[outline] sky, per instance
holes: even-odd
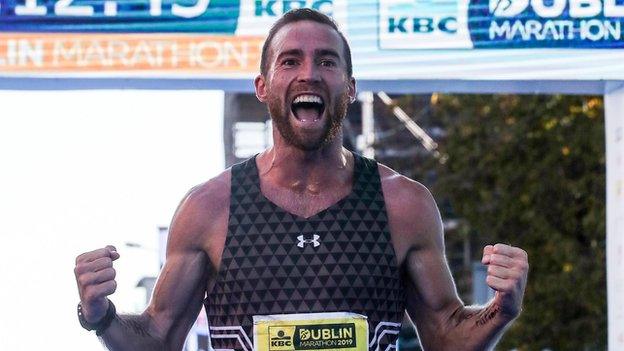
[[[77,351],[104,350],[97,338],[79,326],[76,315],[76,305],[79,299],[73,270],[77,254],[114,244],[121,256],[116,263],[118,290],[111,298],[120,312],[140,312],[144,305],[145,291],[135,286],[143,276],[156,276],[158,269],[158,226],[168,226],[176,206],[190,188],[218,174],[224,167],[223,136],[223,92],[215,91],[82,90],[78,91],[0,91],[0,272],[0,350],[58,350]],[[139,243],[141,248],[126,247],[127,242]]]

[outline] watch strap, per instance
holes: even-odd
[[[95,330],[97,336],[101,336],[106,330],[110,325],[116,316],[116,309],[113,303],[109,299],[109,306],[105,315],[101,320],[96,323],[89,323],[85,318],[83,312],[81,303],[78,304],[77,309],[78,318],[80,323],[83,328],[90,331]]]

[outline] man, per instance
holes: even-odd
[[[497,294],[485,307],[465,307],[458,297],[445,259],[441,218],[433,198],[424,186],[343,148],[341,123],[356,94],[348,43],[330,19],[315,11],[303,9],[286,13],[272,28],[262,52],[261,72],[254,81],[257,98],[267,104],[274,126],[274,146],[253,158],[192,189],[179,206],[171,223],[166,260],[147,310],[139,316],[118,315],[107,297],[116,290],[112,262],[120,256],[112,246],[79,255],[75,270],[80,296],[79,314],[84,327],[96,330],[110,350],[180,350],[204,300],[208,315],[213,349],[259,350],[331,349],[358,350],[386,350],[394,348],[404,311],[414,320],[424,350],[483,350],[492,348],[508,324],[519,315],[528,271],[527,255],[523,250],[502,244],[484,247],[483,263],[488,265],[487,283]]]

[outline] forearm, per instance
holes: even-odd
[[[101,338],[107,348],[111,351],[169,351],[163,339],[157,336],[157,331],[150,318],[146,313],[141,315],[117,315],[111,324],[101,336]]]
[[[473,306],[458,308],[451,317],[445,334],[443,338],[446,339],[444,350],[460,350],[473,351],[492,350],[514,318],[503,314],[500,307],[495,304],[491,303],[487,305],[479,307]]]

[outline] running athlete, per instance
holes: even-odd
[[[458,297],[444,254],[442,223],[435,201],[425,187],[372,160],[354,154],[342,147],[342,123],[348,105],[356,96],[349,45],[330,18],[312,10],[302,9],[287,13],[273,26],[262,50],[261,72],[254,81],[257,98],[268,106],[274,128],[274,146],[191,190],[180,204],[170,226],[166,260],[147,309],[140,315],[118,315],[108,297],[116,290],[114,261],[120,257],[112,245],[77,256],[75,271],[80,296],[79,315],[82,326],[98,333],[110,350],[180,350],[203,303],[207,309],[212,349],[271,351],[340,349],[344,351],[389,350],[396,347],[397,336],[405,310],[416,326],[424,350],[484,350],[492,348],[507,326],[520,314],[529,263],[525,250],[502,244],[484,247],[482,262],[488,266],[487,284],[497,292],[487,306],[466,307]]]

